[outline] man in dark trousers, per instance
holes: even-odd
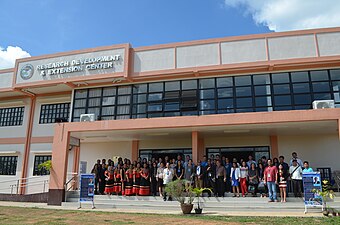
[[[218,197],[224,197],[225,188],[224,184],[226,181],[226,170],[224,166],[222,165],[220,160],[216,160],[216,191],[215,195],[217,194]]]

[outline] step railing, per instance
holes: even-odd
[[[14,194],[19,194],[20,187],[21,188],[25,188],[35,186],[41,186],[44,188],[39,192],[43,193],[48,191],[47,187],[49,182],[49,175],[44,175],[46,176],[36,176],[24,178],[20,178],[11,180],[1,181],[0,183],[2,188],[0,188],[0,193],[8,192],[13,195]],[[40,188],[36,189],[39,190],[39,189]]]
[[[67,201],[68,195],[71,192],[69,191],[78,190],[79,184],[79,175],[76,173],[71,173],[69,174],[73,176],[72,177],[66,181],[64,185],[65,193],[65,202]]]

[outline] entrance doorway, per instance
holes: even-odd
[[[184,160],[186,155],[189,155],[191,159],[192,157],[192,150],[190,149],[141,149],[143,150],[139,150],[139,155],[142,159],[145,158],[149,160],[150,160],[153,158],[157,159],[162,158],[164,161],[165,156],[168,156],[170,160],[173,159],[177,159],[177,155],[181,155],[183,161]]]
[[[268,159],[270,156],[269,150],[269,146],[263,146],[257,147],[259,146],[256,146],[252,147],[225,147],[207,148],[206,150],[208,158],[212,155],[216,156],[217,155],[228,157],[231,162],[233,158],[236,158],[239,163],[241,159],[248,161],[248,157],[251,155],[256,162],[264,156]]]

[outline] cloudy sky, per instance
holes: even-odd
[[[126,0],[122,1],[112,0],[0,0],[0,69],[10,68],[14,66],[15,59],[25,57],[41,55],[80,49],[124,43],[130,43],[133,47],[158,44],[211,38],[261,33],[340,26],[340,0],[170,0]]]

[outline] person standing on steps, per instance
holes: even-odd
[[[277,183],[278,177],[278,171],[277,167],[273,165],[273,163],[271,159],[268,159],[267,164],[268,162],[268,166],[265,168],[264,173],[264,182],[267,186],[268,188],[269,198],[269,202],[276,202],[278,201],[277,198],[276,186],[278,182]]]
[[[166,201],[167,199],[167,194],[165,190],[165,188],[169,182],[170,183],[173,179],[174,175],[174,171],[170,168],[170,164],[168,163],[167,162],[166,167],[163,171],[163,179],[164,189],[163,200]],[[170,196],[169,195],[168,201],[172,201],[172,197]]]

